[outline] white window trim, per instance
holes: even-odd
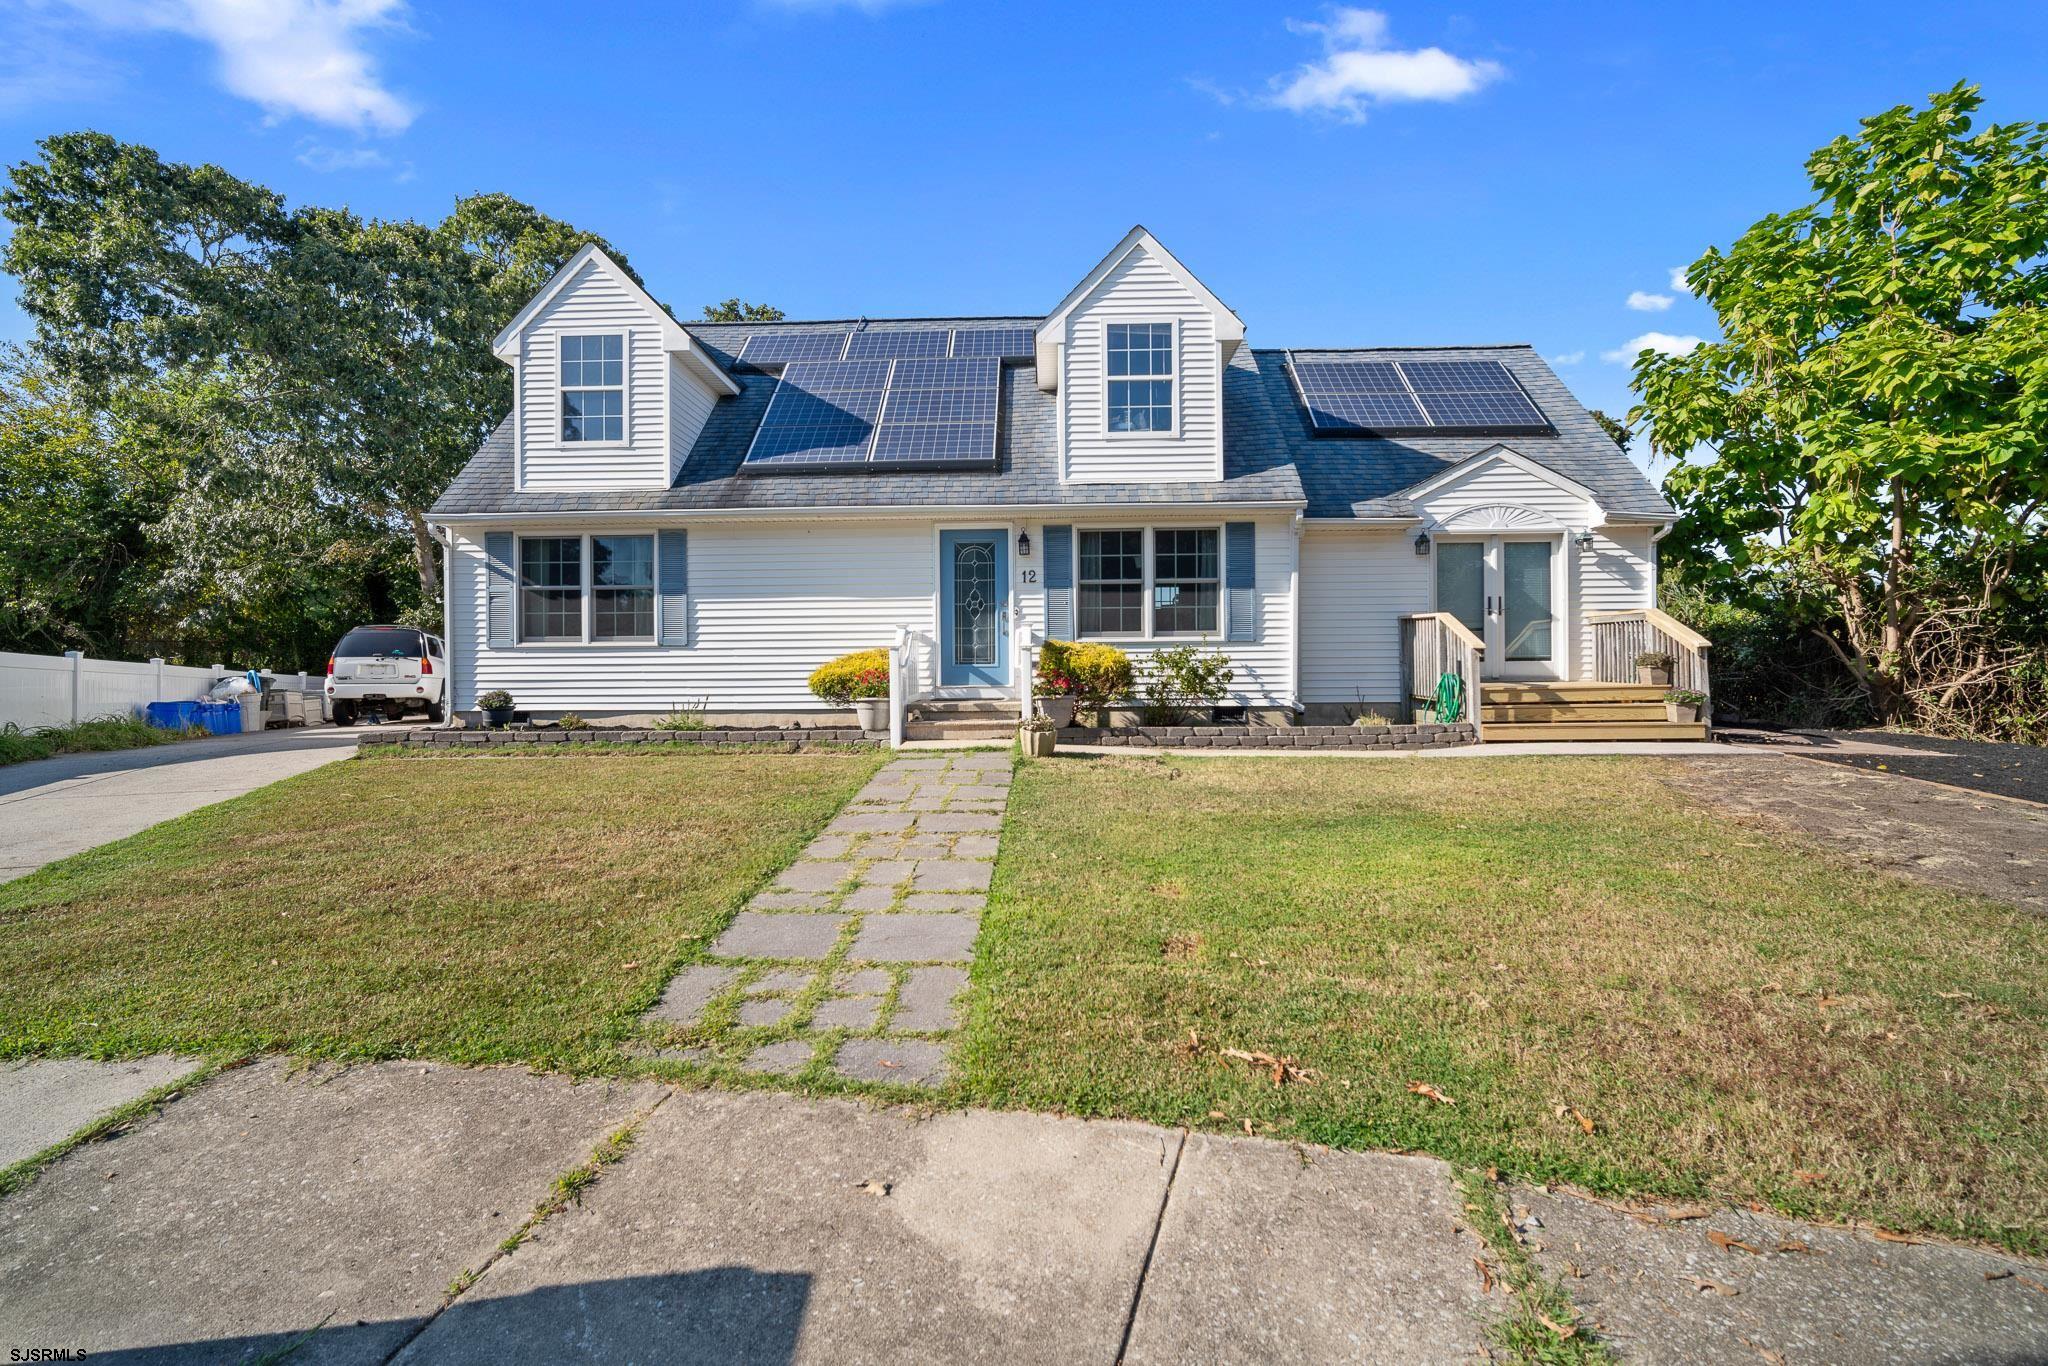
[[[1181,320],[1173,318],[1134,319],[1103,321],[1100,345],[1101,399],[1101,433],[1106,439],[1119,440],[1177,437],[1181,434],[1181,405],[1183,392]],[[1109,329],[1113,326],[1167,326],[1172,333],[1172,369],[1165,379],[1171,383],[1170,428],[1127,431],[1116,430],[1111,423],[1110,385],[1113,381],[1132,380],[1157,380],[1160,376],[1112,376],[1109,372]]]
[[[588,330],[564,330],[555,334],[554,374],[554,443],[558,448],[569,451],[625,449],[632,445],[632,399],[633,333],[630,328]],[[619,391],[621,399],[621,440],[568,440],[564,434],[565,414],[564,403],[567,392],[607,389],[611,386],[569,386],[562,383],[562,341],[567,337],[604,337],[614,335],[621,337],[622,370]]]
[[[1226,529],[1219,523],[1197,522],[1150,525],[1108,524],[1097,526],[1075,526],[1072,544],[1073,626],[1076,640],[1114,644],[1178,643],[1211,639],[1221,642],[1227,640],[1229,624],[1228,557]],[[1217,625],[1214,631],[1158,632],[1155,621],[1156,559],[1157,531],[1207,530],[1216,533],[1218,550],[1217,601]],[[1081,539],[1085,534],[1136,530],[1141,533],[1141,594],[1142,630],[1138,633],[1087,634],[1082,631]]]
[[[514,581],[513,623],[515,647],[527,649],[641,649],[659,647],[663,627],[659,539],[655,531],[599,531],[590,533],[514,535]],[[652,635],[598,639],[594,637],[595,601],[593,539],[601,537],[644,537],[652,541],[654,629]],[[529,541],[572,539],[580,541],[580,638],[572,640],[529,639],[524,636],[524,544]]]

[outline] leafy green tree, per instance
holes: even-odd
[[[1626,424],[1597,409],[1589,409],[1589,414],[1615,444],[1626,453],[1631,443],[1633,434]]]
[[[2048,497],[2048,125],[2025,123],[1973,128],[1977,90],[1960,84],[1919,109],[1900,106],[1863,122],[1857,137],[1839,137],[1806,162],[1815,202],[1759,221],[1726,250],[1711,249],[1686,272],[1694,292],[1717,311],[1722,338],[1682,356],[1643,355],[1636,364],[1632,426],[1647,421],[1654,450],[1678,461],[1665,487],[1685,516],[1673,546],[1699,576],[1718,578],[1734,593],[1762,581],[1790,599],[1795,619],[1825,642],[1886,722],[1982,730],[2040,660],[2044,514]]]
[[[735,296],[719,303],[705,306],[703,312],[703,321],[727,323],[758,321],[781,321],[786,316],[782,310],[769,305],[744,302]]]

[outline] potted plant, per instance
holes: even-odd
[[[1635,660],[1639,684],[1670,687],[1674,658],[1669,652],[1650,650],[1639,654]]]
[[[1110,702],[1130,695],[1133,683],[1133,670],[1129,655],[1114,646],[1096,643],[1082,644],[1048,639],[1042,649],[1039,669],[1042,691],[1063,692],[1077,711],[1088,710],[1098,725],[1107,723],[1105,712]]]
[[[1668,721],[1672,723],[1692,724],[1699,720],[1701,710],[1708,702],[1706,695],[1694,690],[1676,689],[1666,693],[1664,699]]]
[[[886,649],[876,648],[846,654],[821,666],[809,677],[809,686],[814,695],[837,706],[853,705],[861,727],[866,732],[880,732],[888,727],[888,700],[890,688],[890,664]]]
[[[1056,743],[1056,729],[1050,717],[1040,714],[1027,718],[1019,727],[1019,743],[1024,753],[1031,757],[1049,757],[1054,754]]]
[[[483,713],[487,724],[493,727],[505,727],[512,723],[514,715],[514,699],[510,693],[502,689],[494,689],[481,694],[477,699],[477,705]]]

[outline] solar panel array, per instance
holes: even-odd
[[[906,469],[989,468],[995,466],[1000,360],[992,357],[794,362],[786,367],[742,466],[750,472],[812,472],[853,467]]]
[[[1417,435],[1446,432],[1509,435],[1548,434],[1554,429],[1503,365],[1496,361],[1393,361],[1344,358],[1290,359],[1288,365],[1316,435]]]
[[[930,359],[990,357],[1006,361],[1027,361],[1035,358],[1035,328],[1028,327],[986,327],[885,329],[875,328],[756,332],[745,338],[734,359],[739,366],[765,371],[796,363],[868,359]]]

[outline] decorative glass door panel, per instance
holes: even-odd
[[[1551,544],[1546,541],[1505,541],[1502,545],[1502,603],[1504,646],[1502,658],[1509,663],[1550,662],[1552,657]]]
[[[1437,610],[1449,612],[1475,634],[1483,637],[1486,629],[1485,543],[1477,541],[1439,543],[1437,554]]]
[[[941,641],[940,682],[942,686],[1001,686],[1007,683],[1007,573],[1003,531],[947,531],[941,533]]]

